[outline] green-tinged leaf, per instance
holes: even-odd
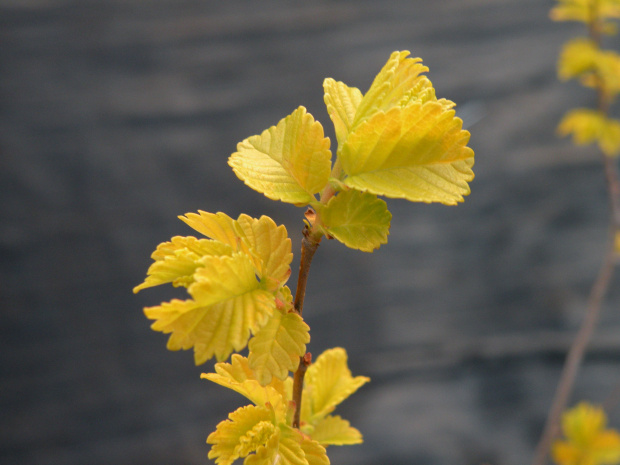
[[[473,152],[467,145],[470,135],[468,131],[462,130],[462,120],[454,116],[454,110],[446,111],[440,103],[431,101],[424,104],[415,103],[402,108],[393,108],[386,113],[380,112],[364,123],[349,136],[340,154],[343,169],[347,176],[343,181],[348,187],[394,198],[404,198],[411,201],[436,202],[452,205],[463,200],[463,196],[469,194],[470,190],[468,183],[474,176],[472,169],[474,158]]]
[[[375,78],[369,89],[360,102],[352,125],[356,127],[380,111],[385,112],[396,106],[400,106],[411,99],[411,91],[421,79],[426,79],[420,74],[428,71],[427,67],[422,64],[421,58],[408,58],[410,51],[397,51],[392,53],[387,62]]]
[[[352,190],[342,192],[331,199],[327,205],[320,213],[326,232],[337,239],[348,247],[361,250],[367,252],[371,252],[382,244],[386,243],[392,215],[388,210],[385,202],[373,194]]]
[[[253,136],[238,144],[237,150],[229,159],[229,163],[237,176],[253,189],[264,194],[268,198],[298,205],[306,205],[315,200],[314,194],[320,192],[327,183],[331,169],[331,156],[329,139],[324,136],[323,128],[302,106],[260,135]]]
[[[330,78],[326,78],[323,83],[324,91],[324,100],[330,117],[334,125],[336,136],[339,146],[345,141],[353,125],[354,120],[358,105],[362,99],[362,94],[360,90],[354,87],[348,87],[345,83]]]
[[[234,229],[234,220],[223,212],[211,213],[199,210],[198,214],[194,213],[188,213],[184,216],[179,216],[179,218],[195,230],[210,238],[231,246],[235,251],[239,250],[238,238]]]
[[[253,370],[259,382],[263,385],[270,383],[273,377],[285,380],[290,371],[295,371],[299,364],[299,358],[305,353],[306,344],[310,341],[309,328],[300,316],[292,312],[284,314],[277,310],[256,335],[249,341],[249,365]]]
[[[272,294],[260,288],[255,276],[253,264],[244,253],[236,253],[232,256],[213,256],[203,258],[203,267],[197,269],[194,275],[195,281],[188,290],[194,299],[185,301],[174,300],[156,307],[144,308],[147,318],[156,320],[151,329],[171,334],[168,343],[168,349],[175,350],[194,348],[196,364],[200,364],[214,356],[220,361],[226,359],[232,351],[241,351],[246,345],[251,331],[255,332],[264,324],[275,308],[275,298]]]
[[[232,255],[233,249],[228,245],[212,240],[175,236],[170,241],[160,244],[151,256],[155,261],[149,268],[144,283],[134,288],[134,294],[146,288],[166,283],[172,283],[174,287],[183,286],[187,287],[194,282],[193,275],[196,269],[202,265],[200,260],[203,256],[220,255]]]
[[[276,411],[276,415],[280,414],[279,405],[286,409],[287,389],[284,382],[274,377],[267,386],[262,386],[257,380],[254,372],[249,365],[248,359],[238,354],[233,354],[231,358],[231,363],[220,362],[215,365],[215,369],[216,373],[202,373],[201,378],[207,379],[237,392],[244,396],[257,405],[261,406],[270,403]]]
[[[341,348],[328,349],[320,355],[314,363],[310,365],[306,373],[305,382],[310,398],[312,415],[305,420],[316,425],[318,420],[329,414],[340,403],[371,379],[363,376],[353,377],[347,365],[347,355],[345,350]]]
[[[308,465],[329,465],[330,461],[326,453],[325,447],[324,447],[316,441],[311,439],[303,438],[301,443],[301,447],[305,455]]]
[[[343,419],[339,416],[327,416],[318,422],[310,436],[323,445],[349,445],[363,443],[362,434],[355,428],[351,427],[349,422]]]
[[[231,465],[236,459],[246,456],[267,442],[276,432],[276,428],[272,421],[272,412],[267,407],[247,406],[238,409],[229,415],[229,419],[219,423],[215,431],[208,436],[207,441],[212,447],[208,455],[209,459],[214,459],[217,465]]]
[[[291,251],[291,242],[284,225],[277,226],[271,218],[264,216],[257,220],[247,215],[242,214],[235,223],[235,229],[248,253],[253,259],[259,277],[266,282],[266,288],[270,290],[276,290],[290,277],[290,265],[293,255]]]

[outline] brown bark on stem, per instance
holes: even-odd
[[[303,231],[302,245],[299,272],[297,285],[294,302],[294,310],[298,315],[302,316],[307,281],[312,259],[320,243],[321,236],[313,234],[310,228],[306,226]],[[311,357],[310,353],[306,353],[300,360],[298,368],[294,375],[293,382],[293,400],[295,404],[295,409],[292,426],[299,429],[300,423],[301,407],[304,377],[307,369],[311,362]]]

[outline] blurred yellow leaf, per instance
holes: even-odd
[[[562,119],[558,127],[558,133],[562,136],[572,135],[573,141],[576,145],[586,145],[595,142],[597,142],[602,151],[608,156],[617,156],[620,152],[620,122],[616,120],[607,118],[602,112],[594,110],[580,108],[569,111]]]
[[[565,439],[555,441],[552,447],[552,456],[557,465],[614,465],[620,462],[620,435],[616,430],[606,429],[606,417],[602,408],[583,402],[564,414],[562,418],[562,428]]]

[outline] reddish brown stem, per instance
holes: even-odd
[[[293,420],[293,428],[300,428],[301,407],[304,377],[308,367],[311,363],[312,358],[310,353],[306,353],[303,357],[300,357],[300,362],[297,370],[294,375],[293,394],[293,400],[295,404],[295,410]]]
[[[294,302],[294,310],[298,315],[302,316],[307,282],[310,266],[314,255],[320,243],[321,238],[321,234],[315,234],[307,225],[303,231],[300,266],[297,285]],[[299,366],[294,375],[293,382],[293,400],[295,404],[295,410],[293,420],[293,427],[299,428],[300,421],[303,384],[305,373],[311,361],[311,355],[307,352],[300,360]]]

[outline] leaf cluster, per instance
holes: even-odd
[[[176,299],[143,309],[154,330],[169,334],[168,350],[193,349],[196,365],[216,357],[215,373],[206,373],[202,377],[240,393],[254,403],[232,412],[206,440],[213,445],[208,456],[223,465],[244,457],[246,465],[328,465],[325,446],[361,443],[361,433],[338,415],[332,415],[334,408],[370,379],[351,375],[344,348],[326,350],[312,365],[305,349],[311,338],[301,312],[309,259],[303,251],[316,249],[322,237],[333,238],[354,249],[371,252],[386,243],[392,216],[381,196],[454,205],[470,192],[469,183],[473,178],[474,153],[467,145],[470,135],[454,112],[454,102],[437,98],[422,61],[405,51],[392,53],[366,93],[330,78],[324,80],[324,100],[335,129],[337,146],[334,163],[330,143],[321,124],[301,106],[274,126],[240,142],[228,161],[236,175],[248,185],[269,198],[303,207],[307,206],[300,272],[295,300],[286,284],[291,272],[291,242],[285,228],[264,215],[258,219],[242,214],[236,220],[223,213],[191,212],[179,218],[202,236],[174,237],[156,248],[145,281],[134,288],[134,292],[163,284],[186,288],[190,299]],[[248,349],[247,357],[235,353]]]
[[[579,21],[586,24],[590,33],[589,37],[582,37],[571,40],[564,45],[558,63],[558,75],[561,80],[576,79],[584,86],[595,89],[598,95],[598,110],[591,110],[582,108],[573,110],[564,116],[558,127],[558,133],[563,136],[572,135],[574,143],[578,145],[596,143],[606,156],[617,156],[620,152],[620,120],[609,117],[609,108],[620,91],[620,55],[615,51],[601,49],[601,36],[615,34],[617,30],[616,24],[610,20],[620,19],[620,0],[562,0],[551,10],[550,17],[558,21]]]

